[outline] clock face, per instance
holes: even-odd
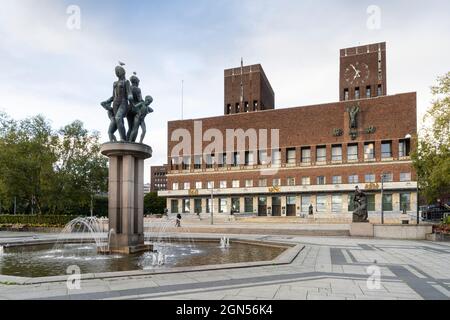
[[[368,81],[370,73],[368,65],[364,63],[355,62],[354,64],[352,63],[347,66],[344,73],[344,77],[345,81],[351,85],[364,84]]]

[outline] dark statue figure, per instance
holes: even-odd
[[[356,189],[353,199],[355,209],[353,213],[353,222],[356,223],[364,223],[368,222],[367,198],[364,192],[362,192],[357,186]]]
[[[357,120],[357,116],[360,110],[359,106],[354,106],[349,110],[350,122],[350,129],[357,129],[358,127]]]
[[[139,127],[141,127],[142,131],[140,139],[140,142],[142,145],[146,132],[145,117],[149,114],[154,112],[152,108],[150,108],[150,104],[153,102],[153,98],[150,96],[146,96],[145,100],[135,105],[133,109],[133,112],[135,115],[133,122],[134,125],[131,134],[131,141],[136,141],[138,133]]]
[[[118,79],[113,85],[113,96],[109,99],[101,103],[102,107],[107,110],[110,121],[108,132],[110,142],[117,142],[114,132],[119,131],[120,139],[121,142],[135,142],[138,135],[139,127],[142,131],[140,142],[142,145],[146,132],[145,117],[154,110],[148,106],[153,102],[153,98],[149,96],[143,101],[141,90],[139,87],[140,81],[135,72],[129,81],[126,78],[126,72],[124,68],[125,63],[119,62],[120,65],[115,68],[115,73]],[[124,121],[125,116],[127,118],[128,128],[126,132]]]

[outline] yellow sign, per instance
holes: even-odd
[[[272,193],[277,193],[281,192],[281,188],[278,186],[274,186],[270,188],[269,187],[269,192]]]
[[[376,190],[380,189],[380,187],[378,183],[368,183],[370,184],[366,184],[365,187],[366,190]]]
[[[190,189],[189,191],[189,195],[192,196],[197,196],[199,193],[197,189]]]

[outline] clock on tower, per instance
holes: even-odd
[[[386,81],[386,43],[380,43],[344,49],[340,51],[340,101],[371,98],[387,94]]]

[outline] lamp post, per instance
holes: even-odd
[[[384,224],[384,210],[383,206],[384,190],[384,181],[385,175],[383,174],[381,174],[381,224]]]
[[[215,190],[211,189],[211,209],[210,207],[211,215],[211,225],[215,224],[214,223],[213,219],[214,205],[214,191]]]

